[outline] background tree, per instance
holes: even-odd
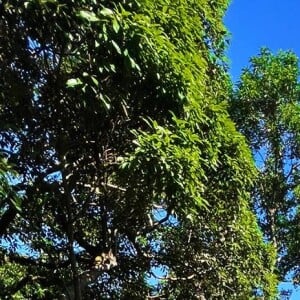
[[[8,181],[17,201],[13,201],[4,194],[1,205],[2,238],[14,242],[9,246],[2,245],[4,268],[13,263],[18,277],[6,273],[4,297],[58,298],[63,296],[70,299],[146,299],[150,294],[171,299],[196,299],[200,297],[223,299],[250,299],[254,288],[260,289],[271,299],[275,292],[276,280],[273,274],[274,250],[264,241],[248,204],[248,190],[256,173],[244,139],[235,129],[227,114],[225,102],[229,95],[230,83],[224,69],[223,57],[226,33],[222,20],[228,1],[100,1],[43,1],[2,1],[0,9],[1,51],[1,101],[0,136],[1,154],[15,173]],[[162,277],[158,283],[150,284],[149,276]],[[23,244],[21,251],[13,243]],[[24,246],[29,252],[24,256]]]
[[[299,257],[296,250],[298,238],[299,224],[298,218],[299,195],[299,133],[300,126],[299,109],[299,87],[298,78],[299,74],[298,59],[292,52],[280,52],[274,55],[267,49],[262,49],[259,55],[250,59],[251,65],[244,70],[238,83],[234,98],[231,104],[232,115],[241,131],[247,138],[256,161],[259,173],[252,194],[253,203],[263,231],[266,238],[276,247],[278,254],[277,262],[281,269],[281,274],[285,275],[288,271],[297,271],[294,275],[298,276]]]

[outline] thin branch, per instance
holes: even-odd
[[[113,184],[101,182],[101,186],[106,187],[113,189],[116,189],[124,192],[127,190],[124,188]],[[100,191],[99,187],[94,187],[90,184],[84,184],[83,186],[87,188],[91,189],[92,192],[96,194],[103,194]]]
[[[30,257],[26,256],[23,256],[12,253],[8,253],[10,254],[6,254],[6,256],[8,259],[8,261],[23,265],[24,266],[35,266],[44,267],[48,269],[59,268],[63,268],[67,267],[70,263],[70,261],[68,260],[63,261],[59,263],[49,262],[42,262],[38,259],[34,259]]]
[[[193,279],[196,275],[197,274],[192,274],[186,277],[176,277],[166,276],[164,277],[158,276],[152,272],[150,272],[152,276],[153,276],[157,279],[166,281],[170,280],[171,281],[185,281]]]
[[[300,165],[300,163],[296,163],[298,164],[293,164],[291,168],[290,169],[289,173],[288,174],[284,176],[285,181],[287,181],[292,174],[294,170],[298,168]]]
[[[149,233],[155,230],[156,229],[165,222],[168,221],[173,211],[172,207],[171,209],[170,207],[167,211],[167,212],[166,216],[159,220],[160,221],[155,222],[154,221],[152,226],[150,226],[146,227],[142,232],[144,234]]]

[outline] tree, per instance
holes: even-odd
[[[1,99],[0,138],[1,152],[15,173],[8,182],[18,201],[13,202],[3,197],[1,209],[2,237],[25,245],[29,252],[26,256],[19,248],[1,246],[5,262],[15,264],[18,274],[2,296],[12,297],[16,294],[38,298],[66,297],[70,299],[143,299],[154,296],[172,299],[196,299],[200,298],[233,299],[251,298],[253,288],[259,288],[270,298],[275,294],[276,279],[273,274],[274,252],[272,247],[265,243],[248,204],[250,187],[255,174],[251,156],[244,139],[236,130],[226,111],[226,101],[229,95],[230,85],[223,61],[226,31],[221,21],[228,1],[111,1],[33,0],[23,2],[10,0],[1,2],[1,79]],[[150,276],[158,279],[151,284]]]
[[[298,78],[299,74],[298,59],[292,52],[280,52],[274,55],[267,49],[262,49],[259,55],[251,59],[250,67],[244,70],[238,83],[235,95],[231,104],[232,115],[241,131],[247,138],[257,163],[258,177],[252,193],[253,205],[256,211],[265,237],[276,247],[278,254],[277,259],[283,277],[288,271],[297,271],[293,275],[298,276],[299,271],[297,267],[299,261],[298,250],[296,252],[297,236],[299,224],[298,220],[299,192],[299,134],[300,130],[299,105],[299,87]]]

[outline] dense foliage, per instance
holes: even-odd
[[[0,120],[1,174],[0,231],[2,236],[1,253],[1,297],[9,299],[53,299],[61,297],[68,299],[144,299],[156,296],[168,299],[251,299],[256,288],[270,299],[274,296],[276,281],[273,271],[275,255],[273,247],[264,242],[255,218],[248,205],[249,191],[255,175],[251,154],[242,135],[237,132],[226,111],[230,88],[223,61],[226,33],[222,20],[228,1],[186,0],[165,1],[135,0],[128,1],[60,0],[41,0],[21,1],[7,0],[0,3],[0,75]]]
[[[268,49],[262,49],[259,55],[251,59],[251,65],[243,71],[235,96],[232,102],[232,115],[240,129],[247,138],[256,160],[259,173],[252,195],[253,203],[263,231],[266,238],[277,248],[278,258],[278,266],[282,276],[286,275],[289,271],[295,278],[299,277],[299,208],[300,151],[300,126],[299,85],[298,81],[299,71],[298,58],[291,52],[280,52],[276,55],[271,53]]]

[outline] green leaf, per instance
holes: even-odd
[[[97,87],[99,84],[98,80],[95,78],[97,77],[91,76],[91,78],[93,82]]]
[[[18,212],[22,212],[21,206],[22,204],[22,199],[18,197],[15,197],[15,198],[11,200],[11,202],[15,208]]]
[[[109,103],[105,98],[106,98],[108,97],[104,97],[104,96],[101,92],[100,94],[100,98],[102,102],[105,106],[105,107],[108,111],[110,108],[111,107]]]
[[[122,54],[122,52],[120,48],[117,43],[113,40],[111,42],[113,46],[119,54]]]
[[[117,20],[118,19],[113,19],[113,25],[112,23],[113,27],[114,30],[116,34],[117,32],[118,34],[120,27],[120,26]]]
[[[84,10],[80,10],[78,14],[79,17],[86,20],[90,22],[97,22],[101,20],[95,15],[95,13],[88,11]]]
[[[104,16],[109,16],[114,14],[114,13],[111,9],[107,8],[103,8],[100,12],[100,14],[102,14]]]
[[[79,85],[81,85],[84,83],[78,78],[71,78],[73,79],[69,79],[66,84],[67,86],[67,87],[71,88]]]
[[[128,55],[129,60],[130,64],[133,69],[137,69],[139,72],[141,70],[139,66],[135,61],[133,58]]]

